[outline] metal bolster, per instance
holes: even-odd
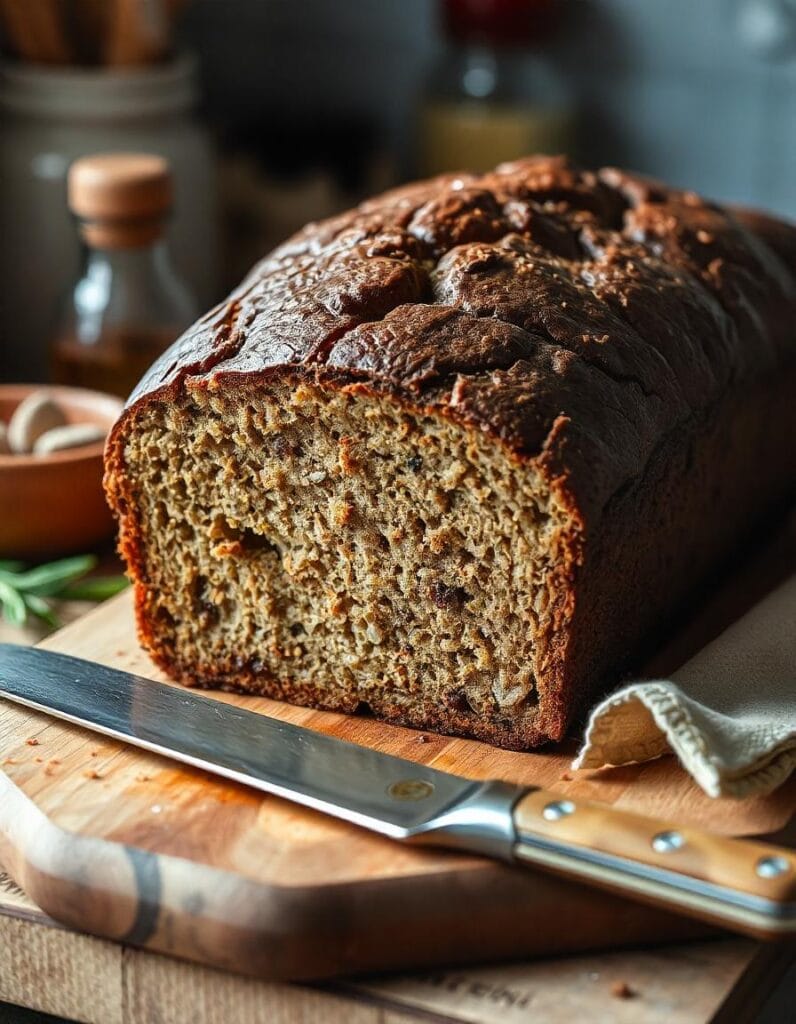
[[[409,842],[456,848],[508,861],[514,861],[513,850],[518,838],[512,816],[514,806],[523,794],[528,793],[528,787],[522,787],[499,781],[489,781],[479,785],[469,796],[443,811],[435,817],[411,830],[406,838]]]

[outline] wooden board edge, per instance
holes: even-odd
[[[517,898],[517,869],[485,861],[482,868],[461,873],[457,857],[451,856],[452,868],[414,877],[410,888],[402,877],[310,887],[268,885],[194,861],[72,833],[54,824],[4,773],[0,772],[0,862],[35,904],[57,923],[94,935],[263,979],[315,979],[382,970],[420,968],[447,962],[473,963],[503,959],[633,946],[643,943],[699,938],[711,933],[704,926],[541,874],[522,872],[522,883],[527,889],[527,904]],[[430,921],[427,907],[443,908]],[[614,922],[610,936],[606,936],[604,921]]]

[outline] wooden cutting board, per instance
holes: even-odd
[[[695,924],[547,876],[460,855],[406,848],[347,825],[4,702],[0,712],[0,861],[40,908],[56,920],[88,932],[235,971],[271,978],[322,977],[377,969],[485,961],[661,941],[704,933]],[[575,797],[588,798],[741,836],[788,832],[796,799],[796,781],[767,797],[742,801],[710,800],[697,789],[673,759],[574,777],[568,768],[573,748],[523,754],[501,751],[481,743],[423,734],[366,719],[312,711],[268,700],[217,693],[217,699],[463,775],[541,785]],[[135,641],[130,594],[123,594],[49,638],[43,646],[163,680]]]

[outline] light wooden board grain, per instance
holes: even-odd
[[[406,848],[289,804],[219,780],[6,703],[0,711],[0,861],[50,916],[86,931],[260,977],[315,977],[392,967],[480,961],[622,945],[696,934],[687,922],[549,877],[473,858]],[[718,802],[705,797],[671,758],[632,768],[575,776],[568,770],[572,749],[523,754],[501,751],[477,742],[431,736],[365,719],[312,711],[262,699],[215,694],[221,700],[471,777],[508,779],[735,834],[778,833],[788,825],[796,799],[796,787],[789,784],[767,798]],[[125,593],[46,640],[45,646],[162,679],[135,641],[129,595]]]

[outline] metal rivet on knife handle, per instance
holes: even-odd
[[[791,870],[791,864],[787,859],[781,856],[774,855],[761,858],[756,865],[756,872],[759,877],[764,878],[776,878],[781,876]]]
[[[652,840],[652,846],[655,851],[659,853],[669,853],[681,849],[685,844],[685,840],[681,833],[671,830],[656,833]]]
[[[557,821],[574,813],[575,809],[575,804],[568,800],[559,800],[547,804],[543,809],[542,813],[544,818],[548,821]]]

